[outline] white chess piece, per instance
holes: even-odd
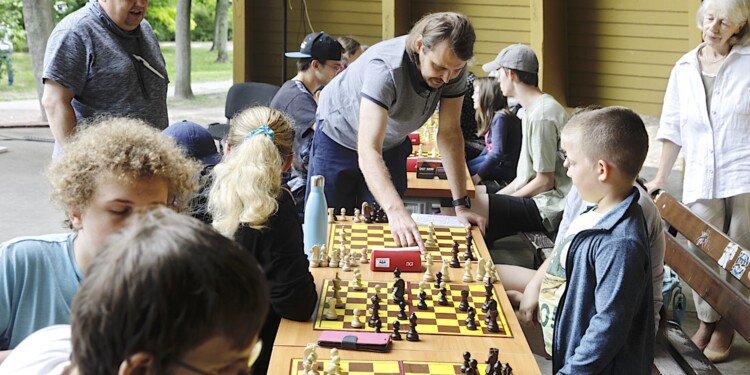
[[[327,309],[325,315],[325,319],[328,320],[336,320],[338,319],[338,315],[336,311],[336,300],[334,297],[330,297],[327,301]]]
[[[320,247],[317,245],[313,245],[311,249],[311,254],[310,267],[313,268],[318,268],[320,265]]]
[[[360,214],[360,210],[357,208],[354,209],[354,213],[353,222],[356,223],[360,223],[361,221]]]
[[[335,248],[331,250],[331,256],[329,262],[329,267],[333,268],[337,268],[339,267],[340,259],[339,255],[340,257],[339,249]]]
[[[435,228],[432,222],[431,221],[428,225],[428,235],[426,240],[424,243],[425,246],[430,247],[434,247],[438,245],[436,240],[435,239]]]
[[[447,282],[451,282],[449,266],[450,258],[446,257],[445,256],[442,260],[442,268],[441,272],[443,276],[441,280]]]
[[[322,267],[328,267],[329,263],[329,256],[327,247],[324,243],[320,248],[321,257],[320,258],[320,262],[319,266]]]
[[[483,279],[484,284],[485,283],[489,283],[491,284],[495,282],[496,278],[494,274],[495,269],[494,265],[495,264],[488,260],[485,264],[485,275]]]
[[[470,283],[474,281],[474,279],[472,275],[472,261],[469,259],[465,260],[464,273],[462,280],[462,281],[466,283]]]
[[[346,272],[350,272],[352,271],[350,259],[350,255],[346,254],[342,260],[342,271]]]
[[[351,327],[354,328],[362,328],[364,325],[361,319],[360,313],[360,309],[356,308],[353,310],[353,314],[351,323]]]
[[[343,208],[343,206],[340,210],[340,220],[345,221],[346,219],[346,208]]]
[[[428,282],[432,282],[435,281],[435,276],[433,273],[431,268],[433,263],[432,261],[432,257],[430,254],[426,254],[425,257],[425,262],[426,270],[423,276],[423,280]]]
[[[337,220],[335,220],[335,215],[334,210],[333,208],[329,208],[328,211],[328,223],[333,223]]]
[[[477,266],[477,271],[476,280],[482,282],[484,278],[485,274],[485,266],[486,260],[483,258],[479,258]]]
[[[367,248],[365,247],[363,247],[360,252],[361,256],[360,257],[360,263],[363,264],[368,264],[369,262]]]

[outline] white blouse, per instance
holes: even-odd
[[[716,75],[710,111],[707,106],[698,57],[698,52],[703,44],[681,57],[672,70],[666,91],[657,139],[670,141],[682,147],[686,165],[683,188],[683,202],[688,204],[700,199],[714,199],[730,197],[750,192],[750,46],[734,46]]]

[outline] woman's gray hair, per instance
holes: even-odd
[[[736,25],[743,25],[738,33],[731,37],[728,42],[730,46],[747,44],[750,39],[750,35],[748,21],[750,17],[750,1],[746,0],[704,0],[696,13],[696,23],[699,29],[703,30],[703,22],[705,14],[708,10],[713,10],[718,13],[716,16],[723,18]]]

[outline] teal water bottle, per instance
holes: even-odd
[[[311,176],[310,183],[310,192],[305,203],[304,222],[303,226],[304,234],[304,250],[308,257],[311,261],[311,250],[314,245],[322,246],[327,243],[327,231],[328,227],[327,208],[327,204],[324,192],[325,178],[320,175]]]

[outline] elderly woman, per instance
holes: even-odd
[[[750,248],[750,143],[747,138],[750,133],[750,53],[748,29],[749,6],[747,0],[705,0],[697,11],[697,23],[702,33],[704,42],[681,58],[672,70],[667,88],[657,137],[663,144],[661,159],[656,177],[646,185],[651,193],[663,187],[681,148],[686,162],[683,190],[683,201],[698,215],[726,233],[743,248]],[[732,327],[694,293],[701,326],[692,339],[708,358],[715,362],[725,361],[728,357],[733,335]]]

